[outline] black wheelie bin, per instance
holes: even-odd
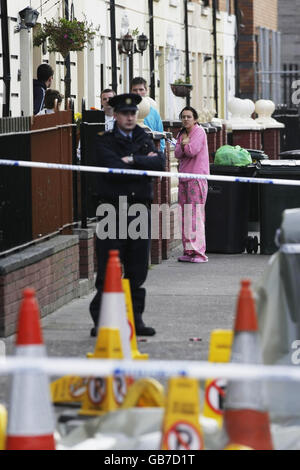
[[[275,242],[276,231],[280,227],[282,219],[282,214],[285,209],[300,208],[300,186],[292,186],[272,184],[259,184],[260,216],[260,254],[272,255],[278,249]],[[271,160],[267,161],[261,161],[257,170],[257,177],[274,180],[275,179],[300,180],[300,160]]]
[[[259,230],[259,184],[250,184],[250,196],[249,219],[249,223],[248,225],[249,231],[258,232]],[[253,149],[247,149],[251,156],[253,164],[256,164],[263,160],[267,160],[270,158],[265,154],[263,150]]]
[[[297,150],[291,150],[283,152],[282,151],[279,155],[280,159],[285,160],[300,160],[300,149],[295,149]]]
[[[206,220],[205,224],[206,230],[206,251],[214,253],[235,254],[244,252],[247,247],[248,237],[248,225],[250,194],[250,184],[233,182],[215,181],[208,181],[208,195],[206,205]],[[212,175],[221,175],[239,177],[251,177],[255,175],[256,167],[254,164],[242,167],[234,166],[226,166],[210,165],[210,171]]]

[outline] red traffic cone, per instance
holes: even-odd
[[[8,450],[55,450],[54,433],[54,420],[53,411],[51,405],[49,383],[48,378],[43,372],[22,370],[24,371],[17,371],[12,378],[6,448]],[[40,324],[40,317],[38,305],[35,296],[35,291],[32,289],[25,289],[23,295],[24,297],[20,308],[17,339],[16,344],[16,356],[28,358],[33,357],[38,358],[46,356],[46,351],[44,346]]]
[[[225,403],[224,422],[231,443],[237,443],[258,450],[272,450],[273,448],[268,412],[266,410],[266,403],[265,384],[259,381],[247,380],[241,381],[231,381],[228,383]],[[262,356],[257,321],[255,304],[250,287],[250,281],[244,279],[239,296],[237,307],[237,314],[235,324],[235,330],[231,361],[234,363],[253,364],[262,364]]]
[[[127,320],[125,297],[122,284],[122,273],[118,250],[110,250],[106,271],[105,281],[103,290],[100,310],[99,323],[98,329],[105,328],[115,328],[119,329],[121,337],[121,343],[123,354],[125,359],[131,359],[132,356],[131,351],[130,340],[131,332]]]

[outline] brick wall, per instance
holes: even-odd
[[[79,269],[80,279],[87,279],[93,282],[94,278],[95,264],[94,266],[95,248],[95,228],[90,228],[88,229],[76,229],[73,231],[74,235],[78,235],[79,239]]]
[[[272,30],[278,30],[278,0],[253,0],[254,6],[254,24],[256,28],[260,26],[265,27]]]
[[[258,27],[265,27],[272,30],[278,30],[278,0],[239,0],[239,7],[243,13],[243,17],[242,21],[246,28],[242,30],[242,34],[248,35],[251,34],[255,34]]]
[[[163,240],[162,253],[163,259],[168,259],[170,252],[174,249],[181,244],[181,239],[175,238],[175,234],[177,234],[178,230],[174,225],[178,222],[174,216],[173,210],[171,214],[168,227],[165,223],[163,227],[165,231],[169,229],[170,236],[170,240]],[[176,138],[182,126],[182,122],[179,120],[173,121],[169,121],[165,120],[163,123],[164,127],[164,131],[169,133],[169,138]],[[172,180],[168,177],[168,186],[169,202],[172,207],[171,193],[172,189]],[[169,155],[168,167],[170,171],[175,171],[172,165],[175,158],[173,155],[171,158],[171,151]]]
[[[162,178],[161,185],[161,203],[170,205],[171,201],[171,179],[169,178]],[[162,240],[162,259],[167,260],[165,259],[169,259],[171,246],[170,245],[170,239],[164,238]],[[170,171],[171,170],[170,151],[170,143],[166,141],[166,153],[165,151],[166,159],[166,171]],[[171,137],[171,135],[168,136]],[[170,225],[169,228],[170,230]]]
[[[240,0],[239,5],[240,9],[243,13],[242,22],[244,28],[240,29],[239,52],[240,78],[240,84],[241,98],[247,98],[254,99],[255,83],[255,68],[259,58],[257,55],[257,40],[256,36],[258,27],[265,27],[272,30],[278,30],[278,19],[277,0]]]
[[[263,132],[263,149],[265,153],[269,156],[269,159],[280,159],[279,155],[281,150],[280,147],[280,137],[281,129],[271,128],[269,129],[265,129]]]
[[[58,236],[51,240],[34,246],[0,260],[0,336],[5,337],[16,332],[18,315],[23,289],[31,286],[36,290],[37,298],[42,316],[51,313],[78,296],[79,288],[79,245],[77,236]]]
[[[237,145],[241,146],[243,148],[250,149],[254,149],[261,150],[262,148],[262,140],[261,131],[248,129],[249,130],[234,130],[232,133],[232,145],[236,146]]]
[[[254,34],[254,5],[253,0],[249,1],[250,0],[239,0],[239,7],[243,14],[242,23],[244,25],[244,29],[240,30],[243,35],[249,35]],[[261,0],[262,2],[265,0]]]
[[[255,87],[255,72],[253,68],[250,69],[246,67],[241,66],[240,69],[240,86],[242,93],[242,98],[248,98],[253,100],[253,95]]]
[[[162,212],[160,211],[158,217],[154,217],[152,211],[153,221],[153,233],[159,233],[160,239],[151,239],[151,264],[159,264],[164,260],[169,258],[171,250],[178,244],[178,240],[174,240],[174,218],[171,214],[171,218],[168,222],[168,233],[170,233],[170,238],[163,238],[163,231],[166,231],[165,223],[162,219]],[[157,204],[160,206],[166,204],[170,206],[171,204],[171,182],[170,178],[154,178],[154,195],[153,204]],[[167,133],[165,138],[170,139],[175,135],[176,137],[181,126],[181,121],[175,121],[174,128],[170,121],[164,121],[164,131]],[[171,171],[171,162],[170,143],[166,140],[166,171]]]

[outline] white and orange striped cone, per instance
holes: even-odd
[[[273,448],[269,419],[269,415],[267,411],[266,403],[265,384],[259,381],[247,380],[233,381],[228,382],[225,404],[224,421],[226,430],[230,440],[230,443],[234,443],[249,447],[256,450],[272,450]],[[250,287],[250,280],[244,280],[239,294],[234,332],[234,339],[231,360],[232,363],[254,364],[262,364],[262,355],[257,321],[255,304]]]
[[[120,330],[122,351],[125,359],[132,359],[130,340],[131,333],[129,325],[127,321],[127,316],[125,298],[122,282],[122,273],[118,250],[110,250],[107,265],[104,285],[100,310],[98,333],[99,335],[101,328],[116,328]]]
[[[8,416],[8,425],[6,445],[6,450],[55,450],[54,433],[54,417],[50,399],[49,386],[48,378],[43,372],[22,370],[15,373],[12,379],[9,411]],[[39,310],[34,289],[25,289],[23,295],[23,300],[21,304],[19,315],[17,340],[16,343],[16,356],[24,358],[38,358],[46,356],[46,352],[41,331]]]

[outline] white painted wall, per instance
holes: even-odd
[[[163,118],[177,119],[180,111],[185,104],[185,100],[174,96],[171,91],[170,83],[177,79],[185,77],[184,3],[178,0],[160,0],[154,2],[154,15],[155,49],[157,53],[155,61],[156,87],[156,98]],[[93,50],[87,49],[80,53],[71,53],[71,92],[74,97],[76,110],[81,110],[81,99],[85,98],[87,106],[100,107],[101,77],[101,70],[103,70],[103,88],[111,87],[111,59],[109,2],[104,0],[74,0],[76,18],[82,20],[84,16],[96,26],[100,25],[100,30],[94,41]],[[53,87],[64,93],[64,69],[62,57],[58,54],[44,54],[36,48],[32,49],[32,32],[28,33],[27,41],[22,42],[20,33],[14,33],[18,11],[28,6],[28,0],[8,1],[10,21],[10,54],[16,57],[11,59],[12,80],[11,85],[11,111],[14,116],[20,115],[22,108],[26,114],[31,114],[30,103],[32,90],[30,78],[35,77],[37,65],[42,62],[48,62],[55,70]],[[210,8],[203,10],[200,4],[194,3],[190,6],[189,19],[190,67],[194,89],[191,95],[191,104],[197,109],[214,107],[213,96],[213,77],[214,73],[213,60],[204,63],[205,54],[213,56],[212,25],[212,16]],[[234,96],[234,41],[235,21],[234,17],[228,18],[227,13],[221,13],[218,23],[218,52],[221,63],[220,91],[224,90],[222,117],[226,115],[226,97]],[[139,33],[145,33],[149,38],[148,0],[117,0],[116,5],[116,33],[118,38],[127,32],[138,28]],[[32,0],[30,4],[41,12],[38,22],[43,23],[44,19],[57,18],[62,15],[62,2],[56,6],[56,0],[50,0],[43,6],[44,0]],[[129,69],[127,56],[117,53],[118,69],[118,92],[129,92]],[[134,54],[134,75],[141,75],[150,82],[149,55],[147,50],[144,55]],[[22,81],[18,82],[18,69],[22,71]],[[0,80],[0,95],[4,84]],[[3,66],[0,60],[0,72]],[[23,59],[21,61],[21,46]]]

